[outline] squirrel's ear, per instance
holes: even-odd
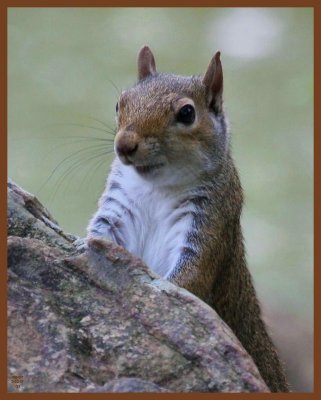
[[[139,81],[151,75],[155,75],[156,73],[156,66],[154,57],[149,47],[148,46],[144,46],[140,51],[138,55],[138,79]]]
[[[220,59],[220,52],[218,51],[213,57],[207,69],[202,82],[206,86],[207,90],[207,94],[209,103],[209,107],[216,113],[222,112],[222,108],[223,102],[222,98],[223,88],[223,74],[222,67]]]

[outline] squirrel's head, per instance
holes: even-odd
[[[169,74],[157,73],[153,54],[148,47],[143,47],[140,51],[138,57],[138,83],[133,87],[123,92],[120,97],[116,106],[117,118],[117,132],[115,140],[115,152],[123,164],[130,166],[146,179],[166,176],[176,180],[184,180],[197,177],[203,174],[215,171],[227,153],[228,141],[222,101],[223,77],[219,51],[214,55],[203,77],[196,76],[186,77]]]

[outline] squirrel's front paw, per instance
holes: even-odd
[[[88,235],[86,239],[87,245],[87,249],[92,249],[94,250],[100,248],[109,248],[113,243],[115,244],[109,237],[105,237],[100,235],[95,235],[90,234],[92,235]]]
[[[73,243],[75,246],[77,251],[81,253],[82,253],[88,249],[87,238],[78,238],[78,239],[73,242]]]

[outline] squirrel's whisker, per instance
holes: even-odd
[[[57,172],[57,171],[64,166],[67,162],[72,161],[78,156],[82,156],[86,154],[91,153],[97,154],[97,151],[104,149],[105,154],[109,154],[113,152],[113,148],[110,148],[99,145],[96,144],[76,151],[66,157],[60,161],[52,171],[49,176],[41,186],[38,191],[39,194]],[[84,162],[83,158],[79,161]]]
[[[111,132],[115,134],[116,133],[116,129],[114,128],[113,128],[105,122],[95,117],[91,117],[91,115],[89,118],[100,123],[104,126],[108,128]]]
[[[55,188],[53,195],[51,199],[52,200],[54,199],[58,191],[61,187],[64,181],[65,182],[66,182],[66,178],[70,176],[76,169],[78,173],[79,171],[84,168],[88,168],[90,162],[98,157],[102,157],[112,153],[111,152],[103,151],[103,152],[96,154],[98,153],[91,154],[89,157],[76,160],[73,161],[73,162],[67,169],[58,179],[55,185],[54,184]],[[107,161],[107,158],[106,160],[103,161]]]
[[[55,124],[51,124],[51,126],[71,126],[83,128],[88,129],[92,129],[98,131],[103,132],[106,134],[110,134],[115,135],[115,131],[113,129],[109,128],[108,130],[106,129],[85,124],[75,123],[53,123]]]
[[[113,87],[116,91],[118,96],[119,97],[121,93],[121,91],[116,85],[110,78],[107,78],[107,80]]]

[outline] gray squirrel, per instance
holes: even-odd
[[[231,156],[229,132],[223,106],[223,74],[219,51],[214,55],[204,75],[188,77],[156,72],[155,57],[146,45],[140,51],[138,57],[138,82],[131,88],[122,92],[116,106],[117,120],[117,132],[114,145],[116,154],[98,209],[88,225],[87,238],[103,237],[117,243],[144,260],[153,271],[177,285],[190,291],[212,307],[230,327],[254,360],[264,380],[272,392],[288,392],[289,388],[275,348],[266,330],[250,274],[246,264],[240,220],[243,198],[239,177]]]

